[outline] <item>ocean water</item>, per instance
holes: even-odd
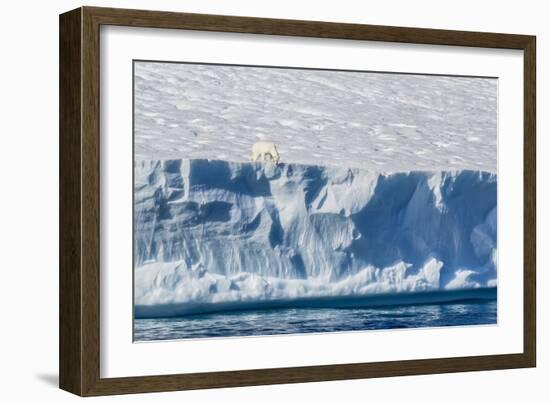
[[[197,338],[229,337],[334,332],[387,329],[497,324],[497,301],[489,301],[473,301],[453,303],[413,305],[361,308],[280,308],[191,315],[173,318],[134,319],[134,342]]]

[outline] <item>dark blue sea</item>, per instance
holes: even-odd
[[[134,319],[134,341],[148,341],[199,338],[272,335],[351,331],[385,329],[414,328],[497,324],[497,300],[481,301],[378,307],[352,308],[280,308],[201,314],[172,318]]]

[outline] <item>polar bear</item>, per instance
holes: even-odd
[[[259,158],[261,161],[265,161],[267,156],[276,166],[280,160],[280,156],[274,143],[270,142],[259,141],[253,144],[252,149],[252,155],[251,157],[252,161],[257,161]]]

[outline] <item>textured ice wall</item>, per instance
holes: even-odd
[[[497,179],[495,174],[477,171],[378,173],[365,170],[293,164],[240,163],[217,160],[169,160],[165,161],[137,161],[135,167],[135,303],[141,305],[231,302],[335,296],[364,295],[451,289],[468,289],[496,286],[496,223]]]

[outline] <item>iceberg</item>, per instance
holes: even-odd
[[[135,317],[159,317],[238,309],[285,306],[366,306],[418,302],[448,301],[473,298],[496,298],[497,274],[497,177],[495,173],[471,170],[437,171],[377,172],[366,169],[291,163],[241,162],[200,159],[175,159],[171,160],[137,160],[134,169],[134,297]]]

